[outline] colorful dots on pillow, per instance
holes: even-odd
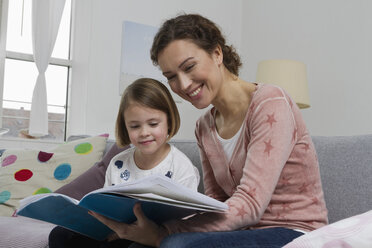
[[[18,170],[14,175],[14,178],[18,181],[26,181],[30,179],[33,175],[32,171],[27,169],[20,169],[22,170]]]
[[[4,191],[0,192],[0,204],[7,202],[10,198],[11,197],[11,193],[8,191]]]
[[[49,161],[52,157],[54,153],[51,153],[40,151],[38,155],[38,161],[41,162],[45,162]]]
[[[15,155],[10,155],[6,157],[5,157],[2,162],[2,167],[4,167],[12,164],[15,163],[16,159],[17,161],[17,156]]]
[[[52,190],[51,190],[47,188],[43,187],[38,189],[34,192],[33,191],[33,195],[40,194],[48,193],[52,193]]]
[[[93,149],[93,147],[91,143],[87,142],[85,143],[81,143],[75,146],[74,151],[78,154],[89,154]]]
[[[65,163],[60,165],[55,169],[54,173],[54,177],[58,180],[63,180],[67,178],[71,173],[71,165],[67,163]]]
[[[52,193],[60,187],[69,183],[90,168],[96,163],[101,160],[106,147],[107,134],[101,136],[97,136],[77,139],[69,142],[59,144],[55,144],[53,148],[47,150],[25,149],[7,149],[4,151],[0,149],[0,188],[0,216],[11,216],[14,211],[19,205],[19,200],[31,195],[47,193]]]

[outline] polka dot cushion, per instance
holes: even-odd
[[[18,206],[18,201],[29,195],[53,192],[62,186],[70,182],[94,165],[96,162],[100,161],[106,146],[107,134],[98,136],[85,138],[62,144],[55,148],[49,151],[29,150],[5,150],[1,156],[0,179],[0,216],[11,216]]]

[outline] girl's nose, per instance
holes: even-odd
[[[141,136],[145,136],[149,135],[149,132],[147,127],[143,126],[141,129],[140,134]]]

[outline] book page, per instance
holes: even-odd
[[[203,204],[199,204],[190,202],[185,202],[176,200],[169,198],[164,197],[156,194],[150,193],[137,194],[127,193],[122,193],[118,192],[120,193],[113,193],[116,195],[122,195],[145,201],[156,202],[164,204],[186,208],[203,211],[223,212],[224,211],[219,208]]]
[[[217,200],[200,193],[192,190],[164,176],[154,175],[142,179],[127,183],[111,186],[96,190],[90,193],[108,193],[135,194],[153,193],[153,194],[177,201],[183,204],[191,204],[189,203],[197,204],[215,209],[225,210],[228,208],[226,204]]]

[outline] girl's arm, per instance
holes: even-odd
[[[125,239],[129,240],[146,245],[155,247],[159,247],[161,242],[168,234],[167,230],[163,227],[158,225],[154,222],[150,220],[146,217],[142,211],[139,203],[136,203],[133,208],[134,213],[137,219],[137,221],[131,224],[124,223],[113,220],[94,212],[90,211],[89,212],[91,215],[113,230],[120,239]]]

